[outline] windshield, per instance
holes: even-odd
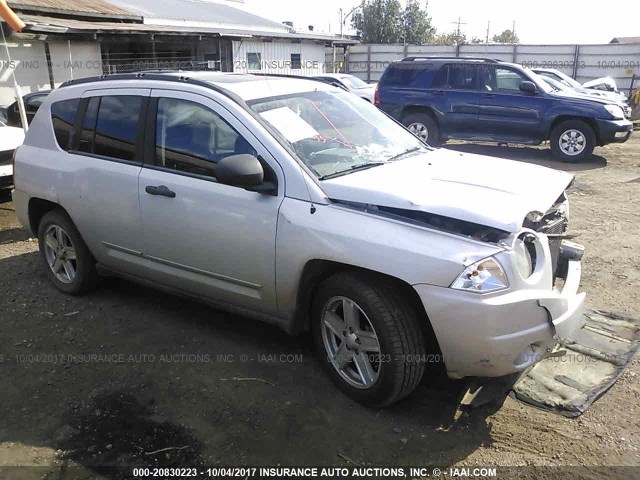
[[[250,107],[279,132],[292,146],[299,158],[321,179],[350,173],[360,169],[373,167],[419,151],[427,151],[428,147],[405,129],[392,120],[372,105],[345,91],[317,91],[303,92],[290,95],[260,99],[249,102]]]
[[[348,88],[353,89],[360,89],[367,88],[369,85],[365,82],[359,78],[354,76],[349,75],[347,76],[343,76],[339,78]]]

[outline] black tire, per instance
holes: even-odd
[[[339,273],[321,283],[315,292],[312,305],[312,325],[314,342],[322,364],[338,387],[348,396],[356,401],[366,405],[379,407],[391,404],[410,394],[421,381],[425,368],[425,341],[420,327],[417,313],[411,308],[406,298],[399,290],[376,278],[355,273]],[[357,388],[344,379],[332,362],[323,338],[324,323],[322,319],[325,310],[337,296],[352,300],[362,311],[373,328],[379,345],[379,356],[367,355],[377,368],[377,379],[368,387]],[[348,367],[355,369],[355,361]]]
[[[56,209],[45,214],[38,227],[38,233],[40,256],[49,277],[55,286],[65,293],[72,295],[81,295],[94,289],[98,282],[98,276],[95,266],[95,261],[87,246],[69,216],[62,209]],[[64,243],[70,245],[75,253],[75,259],[64,259],[73,265],[75,274],[70,281],[63,281],[57,276],[49,262],[45,245],[47,241],[46,235],[58,226],[66,237]],[[59,271],[61,275],[69,276],[66,268],[62,268],[65,272]],[[65,256],[69,253],[66,249]]]
[[[596,136],[592,127],[585,122],[580,120],[566,120],[555,126],[551,133],[550,140],[552,154],[556,159],[566,163],[576,163],[588,159],[592,154],[596,145]],[[569,141],[577,141],[576,146],[584,145],[580,153],[570,154],[571,144],[566,147],[561,146],[561,141],[562,137]],[[576,135],[575,139],[569,138],[572,134]],[[566,133],[569,137],[565,137]]]
[[[421,126],[426,130],[427,136],[423,137],[413,132],[411,132],[433,147],[438,147],[442,145],[439,126],[436,121],[430,114],[417,112],[415,113],[411,113],[402,118],[402,123],[408,130],[412,125]]]

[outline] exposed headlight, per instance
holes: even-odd
[[[490,258],[478,262],[466,268],[460,276],[452,283],[451,288],[479,293],[484,293],[502,290],[508,288],[509,284],[502,268],[496,260]]]
[[[622,108],[620,106],[610,104],[612,105],[606,105],[604,106],[605,110],[615,118],[620,119],[624,119],[624,112]]]
[[[532,275],[535,268],[536,256],[536,251],[534,242],[536,238],[528,234],[524,234],[517,238],[514,244],[515,261],[516,267],[522,278],[527,279]]]

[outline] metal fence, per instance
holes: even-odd
[[[601,77],[611,77],[617,82],[619,89],[629,92],[634,74],[640,77],[640,44],[571,45],[471,44],[458,46],[436,45],[414,45],[362,44],[349,47],[344,60],[344,67],[339,70],[353,74],[368,82],[377,82],[388,64],[408,56],[483,56],[531,67],[546,68],[556,68],[571,76],[582,83],[589,80]],[[327,49],[327,64],[333,59],[333,49]]]

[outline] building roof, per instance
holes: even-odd
[[[247,29],[233,29],[209,27],[199,27],[163,25],[157,25],[138,23],[110,22],[101,22],[78,19],[48,17],[37,15],[30,15],[22,14],[21,18],[27,25],[26,33],[61,34],[146,34],[191,36],[207,36],[245,38],[266,38],[294,40],[305,40],[343,45],[359,43],[349,39],[342,39],[329,35],[296,33],[264,32]]]
[[[247,29],[259,31],[267,31],[288,33],[289,29],[284,24],[272,21],[226,4],[208,2],[200,0],[137,0],[133,2],[129,0],[106,0],[115,6],[127,10],[131,14],[141,16],[145,24],[185,26],[233,29]]]
[[[8,0],[8,4],[13,10],[34,12],[48,14],[54,14],[71,15],[79,17],[108,17],[114,19],[128,19],[141,21],[142,17],[105,0]]]
[[[617,37],[613,39],[612,39],[610,43],[615,44],[640,44],[640,36],[636,37]]]
[[[283,24],[266,19],[229,5],[200,0],[111,0],[9,0],[11,7],[15,9],[28,27],[24,32],[54,34],[147,34],[156,33],[162,35],[203,35],[245,38],[276,38],[342,44],[354,44],[359,42],[348,39],[341,39],[332,35],[310,32],[301,33],[292,31]]]

